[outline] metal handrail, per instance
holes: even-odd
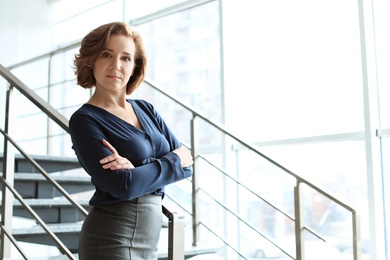
[[[331,193],[320,188],[304,178],[296,174],[270,158],[259,151],[256,146],[246,141],[237,134],[234,134],[223,125],[212,120],[192,106],[184,102],[177,97],[159,88],[149,79],[145,79],[145,83],[154,90],[159,92],[164,96],[173,101],[177,104],[184,108],[192,114],[193,118],[199,118],[239,143],[247,149],[260,156],[285,172],[295,178],[297,185],[295,195],[296,204],[300,200],[299,191],[301,184],[305,184],[309,187],[331,200],[345,209],[351,212],[352,216],[353,244],[353,250],[354,260],[361,260],[360,243],[359,216],[355,209],[354,209],[346,203],[332,195]],[[297,251],[297,258],[300,259],[303,257],[301,254],[302,247],[304,242],[301,238],[301,231],[306,230],[304,229],[311,231],[301,223],[301,208],[297,207],[295,212],[296,218],[296,236],[299,236],[297,244]],[[318,235],[314,232],[313,234]]]
[[[245,138],[240,138],[238,134],[235,134],[230,131],[223,125],[210,119],[203,113],[168,92],[163,90],[159,88],[150,80],[146,78],[145,83],[149,86],[162,94],[166,97],[170,99],[193,114],[194,117],[198,117],[224,134],[230,137],[236,141],[249,150],[262,157],[285,172],[294,177],[298,181],[306,184],[320,193],[334,201],[350,211],[354,211],[354,209],[343,202],[322,189],[314,185],[314,184],[307,180],[294,173],[280,164],[265,155],[259,151],[257,147],[251,143],[243,140]]]
[[[200,190],[207,195],[207,196],[234,216],[244,224],[256,233],[261,236],[272,244],[292,259],[295,259],[291,255],[282,248],[279,246],[270,238],[266,235],[256,229],[249,223],[241,217],[236,213],[231,210],[225,205],[221,202],[219,201],[206,191],[204,189],[200,188],[199,190]],[[202,224],[205,225],[207,224]]]
[[[218,233],[209,227],[209,226],[202,222],[199,222],[199,225],[201,225],[207,229],[208,231],[214,235],[219,239],[227,246],[238,254],[241,258],[246,259],[248,258],[238,249],[233,246],[225,239],[217,234]]]
[[[257,147],[249,142],[245,141],[244,142],[244,138],[240,138],[238,134],[235,134],[228,130],[225,126],[210,119],[206,115],[195,108],[187,104],[183,101],[171,94],[159,88],[150,80],[146,78],[145,83],[155,90],[159,92],[176,103],[177,104],[186,109],[193,114],[194,117],[198,117],[224,134],[230,137],[241,144],[243,146],[265,159],[275,166],[276,166],[293,177],[299,182],[303,183],[307,185],[323,195],[334,201],[349,211],[357,213],[353,208],[346,203],[337,198],[326,191],[316,186],[312,183],[296,174],[270,158],[259,151]]]
[[[71,198],[70,194],[60,185],[33,159],[1,128],[0,127],[0,132],[5,136],[6,140],[10,142],[41,174],[79,211],[82,215],[87,216],[88,212],[77,202]],[[28,211],[34,218],[49,236],[53,239],[55,243],[62,253],[66,255],[71,259],[75,259],[73,255],[70,251],[61,241],[50,229],[34,210],[27,204],[23,198],[9,183],[2,175],[1,179],[4,184],[12,193],[17,199]],[[25,254],[17,243],[11,234],[6,234],[7,236],[21,254],[25,257]]]
[[[226,177],[230,179],[234,182],[239,185],[253,195],[264,202],[275,210],[283,215],[287,218],[292,221],[295,221],[295,217],[292,216],[286,212],[270,202],[266,199],[260,196],[255,192],[237,179],[223,170],[219,168],[213,163],[212,162],[201,155],[197,157],[201,158],[214,168],[221,173]],[[305,225],[304,224],[302,228],[306,230],[321,240],[325,242],[326,242],[325,238],[324,238],[319,234],[316,232],[311,228]],[[213,198],[212,199],[216,201],[220,206],[225,207],[223,204]],[[251,226],[250,224],[250,228],[254,228]],[[276,246],[280,249],[277,245],[274,246]],[[265,237],[267,240],[269,239]],[[274,242],[269,241],[272,243]]]
[[[185,207],[180,204],[180,202],[179,202],[167,193],[166,195],[165,193],[165,197],[169,198],[169,200],[170,200],[176,205],[179,207],[185,212],[190,215],[191,215],[191,212],[185,208]]]
[[[4,78],[10,83],[12,87],[16,88],[19,91],[28,99],[47,115],[63,129],[68,132],[68,122],[67,118],[60,113],[55,109],[49,105],[42,98],[29,88],[26,85],[3,66],[0,63],[0,75]]]
[[[279,212],[289,219],[293,221],[294,221],[294,217],[289,214],[270,202],[266,199],[260,196],[255,192],[251,189],[245,185],[237,179],[223,170],[219,168],[213,163],[209,160],[205,158],[206,157],[200,155],[199,158],[201,158],[211,166],[215,169],[219,171],[221,173],[226,177],[230,179],[236,183],[236,184],[240,185],[246,190],[256,197],[264,202],[268,205],[275,209],[275,210]]]

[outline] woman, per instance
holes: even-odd
[[[92,31],[82,40],[80,50],[74,61],[78,85],[87,88],[95,87],[95,91],[89,101],[76,111],[70,119],[69,126],[73,147],[79,161],[91,178],[96,190],[90,201],[92,208],[85,220],[80,234],[79,259],[157,259],[157,245],[162,224],[161,203],[165,185],[179,181],[192,175],[192,157],[187,148],[183,147],[151,104],[142,100],[125,99],[143,82],[146,68],[146,56],[140,35],[123,23],[116,22],[103,25]]]

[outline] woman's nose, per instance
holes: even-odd
[[[110,68],[110,70],[119,70],[121,67],[120,59],[115,59],[111,65]]]

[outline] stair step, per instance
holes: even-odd
[[[57,197],[61,195],[46,179],[42,174],[30,173],[14,173],[14,186],[23,198],[52,198]],[[58,174],[49,175],[62,186],[67,192],[71,194],[83,192],[96,189],[92,183],[91,184],[91,179],[85,172],[79,175],[68,174],[56,175]]]
[[[81,167],[76,157],[61,157],[45,155],[29,155],[48,173],[68,170],[77,168]],[[33,165],[20,154],[15,154],[15,172],[38,172]],[[4,154],[0,153],[0,169],[2,169],[3,159],[3,155]]]
[[[76,233],[80,232],[82,224],[83,223],[68,223],[64,224],[50,224],[46,225],[55,233],[57,234],[70,233]],[[38,225],[34,225],[36,226],[29,227],[15,228],[12,232],[15,237],[20,238],[24,238],[36,235],[39,235],[46,234],[42,227]]]
[[[58,237],[68,248],[72,252],[77,252],[79,237],[80,232],[82,223],[65,223],[61,224],[49,224],[47,225]],[[45,245],[55,246],[55,243],[43,229],[40,225],[30,227],[16,228],[11,231],[16,240],[24,242],[33,243],[37,243]]]
[[[45,223],[67,223],[83,221],[85,219],[84,215],[79,212],[70,202],[65,199],[25,199],[26,203],[33,208],[36,213],[42,218]],[[14,203],[14,216],[22,217],[27,218],[32,218],[32,216],[24,207],[19,201],[15,200]],[[88,200],[77,200],[78,203],[88,211],[92,208],[88,203]]]
[[[56,207],[73,207],[71,203],[68,200],[64,199],[25,199],[25,202],[30,206],[34,208],[42,208],[51,207],[49,208]],[[77,202],[81,205],[87,207],[89,206],[88,201],[89,200],[78,200]],[[22,204],[20,202],[16,200],[14,203],[14,208],[24,208]]]

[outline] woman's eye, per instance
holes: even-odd
[[[129,57],[123,57],[123,61],[124,60],[128,62],[132,61],[131,60],[131,58]]]
[[[106,58],[108,58],[112,56],[108,53],[104,52],[103,54],[102,52],[102,56]]]

